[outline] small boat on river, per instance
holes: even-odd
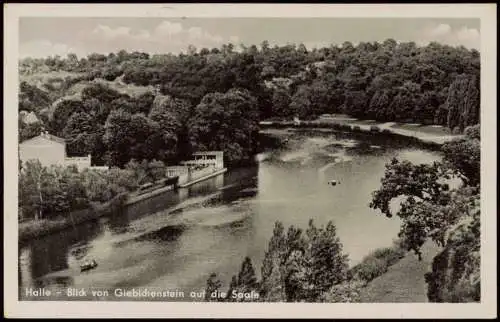
[[[339,184],[341,183],[336,180],[331,180],[327,182],[329,183],[328,184],[333,186],[337,186],[335,185]]]
[[[81,265],[80,266],[81,272],[87,271],[96,268],[98,266],[97,262],[94,260],[90,260],[92,261],[87,261]]]

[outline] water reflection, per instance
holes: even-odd
[[[214,191],[224,186],[225,176],[220,174],[219,176],[213,177],[193,185],[186,188],[180,188],[183,189],[187,189],[187,197],[194,197],[201,196]]]
[[[21,267],[20,284],[26,284],[30,282],[37,287],[41,287],[48,285],[56,284],[65,286],[71,284],[71,278],[62,276],[54,276],[42,279],[40,277],[70,269],[69,262],[69,257],[84,258],[89,250],[88,242],[98,236],[102,231],[103,227],[96,221],[75,226],[62,232],[41,238],[24,247],[20,253],[19,263]]]
[[[175,191],[167,191],[167,192],[139,202],[117,211],[111,216],[109,218],[107,225],[113,234],[121,234],[129,231],[129,223],[149,214],[154,213],[173,206],[179,203],[181,199],[179,194]]]

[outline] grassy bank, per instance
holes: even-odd
[[[329,303],[349,303],[364,302],[366,291],[374,280],[381,278],[404,258],[409,255],[399,240],[395,240],[392,246],[378,249],[363,258],[361,262],[349,269],[346,281],[333,286],[323,297],[322,301]]]
[[[105,203],[95,203],[91,205],[91,207],[69,213],[54,219],[48,219],[32,220],[25,222],[19,223],[18,230],[19,235],[18,239],[20,243],[22,243],[63,230],[69,227],[100,218],[101,217],[112,213],[124,205],[127,198],[127,194],[119,194],[111,200]]]
[[[400,241],[398,240],[393,243],[393,246],[377,249],[363,258],[361,262],[353,267],[349,271],[349,277],[354,280],[361,281],[366,285],[374,279],[382,275],[388,271],[389,267],[395,264],[405,256],[407,252],[402,246]]]
[[[406,251],[398,239],[392,246],[375,250],[364,258],[361,262],[350,269],[348,274],[348,282],[342,284],[341,292],[342,296],[333,297],[334,302],[385,303],[419,303],[428,302],[427,288],[427,284],[425,280],[425,274],[431,270],[431,265],[434,258],[440,249],[436,244],[430,241],[426,242],[421,249],[422,253],[422,260],[420,261],[415,253]],[[344,294],[348,294],[347,298]]]
[[[427,291],[427,285],[425,281],[425,273],[431,270],[432,261],[440,249],[436,244],[430,241],[425,243],[422,249],[422,258],[421,262],[413,252],[409,252],[395,264],[389,267],[385,273],[375,278],[360,290],[360,296],[359,301],[365,303],[417,303],[428,302]]]

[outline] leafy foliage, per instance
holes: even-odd
[[[326,293],[322,294],[320,301],[328,303],[353,303],[360,302],[360,292],[364,284],[361,282],[356,280],[339,283],[335,285],[331,288]]]
[[[260,45],[242,46],[242,52],[235,52],[233,44],[226,44],[219,48],[197,50],[193,47],[185,54],[150,55],[146,53],[122,51],[105,55],[95,53],[79,58],[73,54],[38,59],[28,58],[20,61],[21,76],[28,80],[20,83],[19,110],[34,111],[44,127],[53,134],[65,137],[73,142],[69,147],[72,153],[91,152],[94,160],[101,164],[107,160],[109,166],[121,166],[133,158],[159,159],[165,162],[173,162],[188,157],[194,149],[223,149],[230,163],[237,163],[248,158],[257,146],[254,133],[258,120],[276,117],[290,119],[295,116],[305,119],[314,118],[324,113],[343,113],[363,119],[446,125],[458,133],[479,122],[479,51],[434,43],[421,47],[411,42],[401,44],[389,39],[381,43],[361,43],[355,46],[351,43],[309,50],[302,44],[271,47],[266,41]],[[103,130],[110,114],[121,109],[132,116],[146,138],[137,142],[125,135],[122,140],[130,145],[130,153],[119,149],[117,144],[105,144],[113,135]],[[80,135],[74,130],[63,132],[73,113],[88,113],[95,129],[92,136]],[[123,93],[105,84],[109,81],[124,86],[130,85],[148,87],[146,92],[136,96]],[[169,121],[167,126],[157,120],[150,121],[133,116],[142,113],[149,120],[151,115]],[[234,131],[227,129],[231,121],[241,128]],[[79,96],[74,90],[85,83]],[[159,103],[162,107],[159,111],[151,112]],[[210,134],[215,137],[212,143],[207,141]],[[115,113],[110,121],[117,121]],[[216,122],[208,122],[214,116]]]
[[[190,139],[193,149],[201,151],[220,150],[224,150],[226,160],[230,163],[234,163],[240,160],[249,159],[253,152],[257,142],[258,122],[258,111],[256,101],[248,91],[232,89],[226,93],[217,93],[207,94],[196,108],[196,112],[189,126],[190,130]]]
[[[430,238],[444,249],[434,258],[433,269],[426,277],[429,288],[429,300],[437,302],[459,302],[478,301],[480,297],[480,232],[479,228],[480,208],[479,182],[480,178],[480,157],[479,126],[467,129],[465,138],[453,141],[443,146],[444,157],[442,162],[437,162],[432,165],[414,165],[408,162],[393,161],[387,165],[381,188],[373,193],[373,198],[370,207],[380,210],[388,216],[392,216],[390,202],[399,198],[401,207],[395,214],[402,219],[400,235],[409,250],[414,250],[420,258],[420,247]],[[454,175],[458,175],[462,182],[461,186],[450,190],[446,181]]]
[[[260,296],[259,301],[286,302],[317,302],[322,301],[323,295],[334,286],[347,280],[347,256],[342,253],[342,246],[336,234],[336,228],[331,221],[324,227],[317,228],[311,220],[305,233],[300,229],[291,226],[285,235],[283,225],[277,221],[261,268],[262,274],[262,280],[258,283],[249,257],[245,258],[237,279],[234,277],[229,289],[245,292],[258,289]]]
[[[466,75],[463,74],[458,76],[450,86],[449,90],[449,94],[444,106],[448,111],[447,125],[451,129],[458,127],[461,132],[467,127],[478,123],[480,114],[479,111],[479,85],[476,76]]]
[[[29,123],[24,123],[20,118],[18,123],[19,129],[19,142],[21,142],[34,137],[38,135],[42,132],[43,128],[43,126],[41,122]]]
[[[473,186],[479,185],[480,181],[480,159],[481,151],[478,130],[471,129],[468,133],[469,137],[452,141],[445,144],[442,148],[444,155],[444,161],[469,184]]]
[[[393,265],[406,255],[406,250],[401,247],[403,246],[400,242],[390,247],[378,249],[363,258],[361,262],[349,270],[349,274],[352,280],[365,284],[377,277],[385,273],[389,267]]]
[[[50,97],[47,93],[35,86],[31,85],[25,81],[20,82],[19,99],[19,111],[23,110],[29,112],[33,111],[38,112],[45,108],[50,107],[51,103]]]
[[[232,296],[233,292],[240,293],[249,293],[253,291],[258,291],[259,284],[258,283],[256,274],[252,263],[250,257],[246,257],[242,263],[240,271],[237,277],[233,276],[229,289],[227,299],[229,301],[249,301],[244,298],[238,299],[234,299]]]
[[[54,165],[50,167],[43,167],[38,160],[34,161],[30,160],[25,163],[19,176],[19,201],[24,219],[32,216],[36,219],[48,218],[66,213],[72,210],[76,210],[85,208],[89,205],[89,201],[79,173],[75,167],[64,167]]]
[[[205,291],[205,300],[208,301],[217,301],[221,299],[215,298],[215,299],[210,296],[213,292],[217,292],[220,288],[222,285],[221,281],[218,279],[217,280],[217,276],[215,273],[211,274],[207,281],[207,285]]]
[[[107,202],[120,195],[134,191],[143,183],[156,181],[165,178],[166,172],[164,163],[156,160],[149,162],[145,159],[141,162],[131,161],[124,170],[115,167],[108,170],[100,170],[86,169],[79,173],[75,166],[64,167],[57,165],[52,165],[48,167],[42,166],[38,160],[30,160],[21,165],[21,170],[19,176],[19,205],[23,219],[53,219],[59,216],[65,216],[72,211],[87,208],[94,202]]]
[[[480,214],[479,207],[477,207],[450,229],[446,248],[434,258],[432,272],[426,273],[426,279],[429,285],[428,290],[428,297],[433,302],[479,302],[481,297],[480,284]]]

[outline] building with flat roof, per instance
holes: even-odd
[[[190,160],[181,162],[182,165],[193,166],[212,167],[216,169],[220,169],[224,168],[223,151],[205,151],[203,152],[199,152],[193,153],[193,158]]]
[[[178,182],[181,186],[189,182],[212,174],[224,169],[223,151],[206,151],[204,152],[197,152],[192,154],[193,158],[190,160],[182,161],[180,165],[167,167],[166,173],[167,177],[179,176],[179,180]]]

